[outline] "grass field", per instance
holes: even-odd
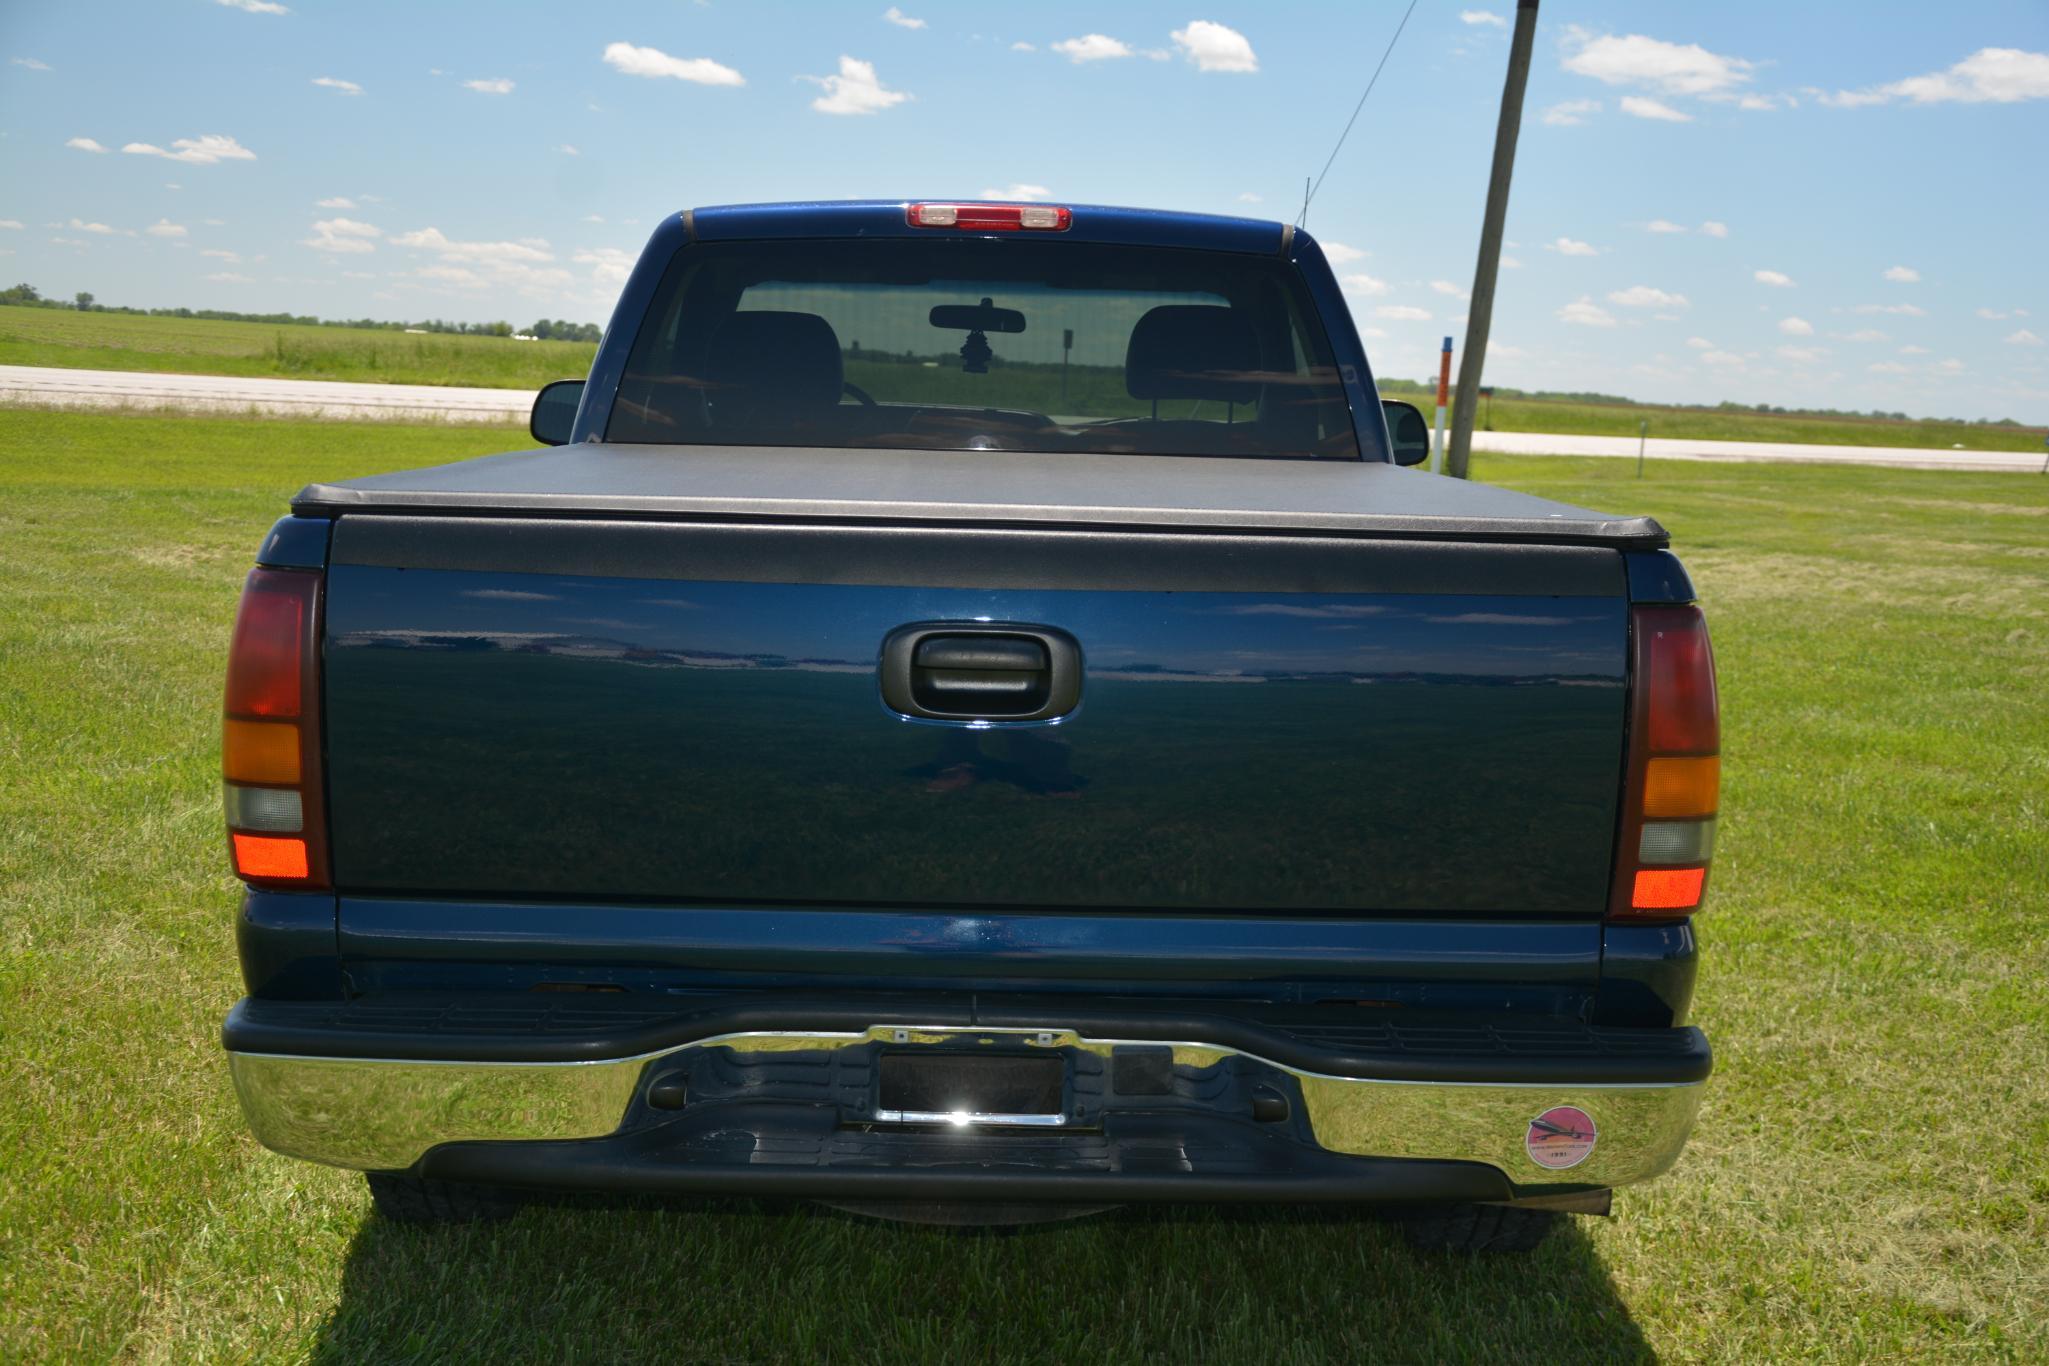
[[[407,334],[390,331],[194,320],[0,306],[0,364],[485,387],[533,388],[554,379],[580,377],[588,371],[595,346],[568,342],[516,342],[505,338]],[[1979,426],[1966,423],[1814,418],[1503,398],[1484,405],[1482,414],[1495,431],[1634,437],[1645,419],[1653,437],[1971,450],[2042,451],[2044,430]],[[1075,367],[1072,403],[1059,411],[1102,415],[1140,411],[1123,391],[1121,375]],[[1395,380],[1386,384],[1387,396],[1415,401],[1430,417],[1434,396]],[[873,362],[853,361],[848,376],[882,391]],[[919,392],[933,392],[929,377]]]
[[[1526,1260],[1442,1260],[1413,1256],[1388,1229],[1344,1217],[1143,1211],[1008,1237],[959,1236],[797,1208],[742,1206],[533,1210],[500,1227],[419,1232],[371,1219],[359,1178],[270,1156],[245,1135],[217,1045],[217,1021],[239,993],[218,807],[216,716],[227,628],[243,567],[285,497],[303,481],[441,461],[518,444],[518,431],[58,414],[0,410],[0,1070],[0,1359],[934,1360],[1228,1360],[2045,1359],[2049,1351],[2049,1005],[2049,480],[2026,476],[1654,462],[1640,484],[1616,461],[1479,457],[1487,480],[1666,521],[1694,571],[1714,624],[1726,713],[1724,810],[1696,1018],[1715,1039],[1719,1063],[1692,1146],[1671,1177],[1620,1196],[1615,1221],[1584,1220]]]
[[[0,305],[0,364],[157,372],[476,387],[536,388],[552,380],[585,376],[596,352],[595,344],[447,334],[408,334],[400,331],[186,319]]]

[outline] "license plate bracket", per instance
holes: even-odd
[[[1057,1054],[1032,1054],[921,1050],[884,1052],[878,1061],[877,1122],[1048,1126],[1065,1124],[1066,1060]]]

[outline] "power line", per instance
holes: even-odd
[[[1306,226],[1306,216],[1310,202],[1323,182],[1364,106],[1419,0],[1411,0],[1404,14],[1352,114],[1324,166],[1311,187],[1307,190],[1296,227]]]

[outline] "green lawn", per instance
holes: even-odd
[[[159,317],[0,305],[0,364],[157,372],[478,387],[536,388],[552,380],[585,376],[596,352],[595,344],[447,334],[408,334],[403,331]]]
[[[245,1135],[217,1045],[217,1021],[239,992],[219,818],[215,721],[227,627],[244,565],[287,495],[306,480],[430,463],[520,444],[518,431],[0,411],[0,1135],[0,1360],[401,1359],[1529,1360],[2049,1358],[2049,1007],[2049,478],[1653,462],[1640,483],[1625,462],[1478,457],[1486,479],[1666,521],[1695,573],[1714,622],[1726,710],[1724,812],[1697,1014],[1720,1058],[1694,1142],[1671,1177],[1620,1196],[1615,1221],[1584,1220],[1527,1260],[1420,1258],[1383,1227],[1340,1216],[1144,1211],[1000,1238],[874,1224],[803,1207],[542,1209],[495,1228],[419,1232],[371,1219],[360,1179],[266,1154]]]

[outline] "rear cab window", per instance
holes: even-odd
[[[1358,460],[1360,450],[1338,369],[1301,275],[1287,260],[1232,252],[1073,242],[866,239],[705,242],[684,247],[664,275],[630,353],[604,436],[607,441],[662,444],[1013,450]]]

